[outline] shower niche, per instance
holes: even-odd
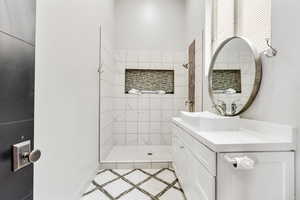
[[[146,93],[159,94],[174,94],[174,70],[170,70],[148,69],[126,69],[125,72],[125,93],[130,95],[131,91],[139,91],[140,94]]]

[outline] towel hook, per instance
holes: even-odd
[[[275,57],[277,55],[278,51],[274,48],[273,48],[271,44],[271,40],[270,38],[266,38],[265,40],[267,45],[269,48],[263,52],[265,56],[269,58],[271,57]]]

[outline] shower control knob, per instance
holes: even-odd
[[[41,155],[41,151],[39,150],[35,150],[29,153],[29,152],[24,153],[22,156],[24,159],[28,159],[30,163],[34,163],[38,161],[40,159]]]
[[[190,105],[194,103],[194,102],[190,100],[186,100],[185,103],[185,105]]]

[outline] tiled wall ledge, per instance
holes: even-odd
[[[171,161],[165,162],[105,162],[105,161],[100,164],[100,169],[154,169],[169,168],[173,168],[173,165]]]

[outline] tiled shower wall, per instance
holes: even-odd
[[[118,145],[167,145],[171,144],[171,130],[170,126],[171,118],[179,113],[179,111],[185,109],[185,100],[187,100],[188,84],[187,70],[182,67],[182,64],[186,62],[186,52],[177,52],[173,53],[165,52],[141,51],[119,51],[115,53],[116,67],[115,78],[115,95],[113,99],[113,116],[114,120],[113,127],[114,142]],[[144,95],[138,96],[127,94],[125,94],[125,69],[158,69],[175,70],[175,94],[157,95]]]

